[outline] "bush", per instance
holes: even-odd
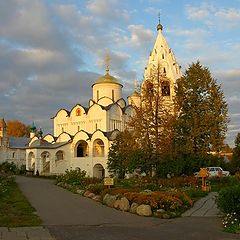
[[[220,209],[225,213],[231,213],[235,212],[239,218],[240,216],[240,183],[239,185],[231,186],[232,187],[227,187],[221,190],[217,199],[217,204],[219,208]]]
[[[65,174],[57,177],[57,182],[61,182],[72,185],[83,186],[84,184],[84,178],[86,174],[86,171],[82,171],[79,169],[75,170],[66,170]]]
[[[104,186],[102,183],[99,183],[95,184],[90,184],[87,186],[87,190],[88,190],[93,193],[97,195],[100,195],[103,191],[105,187]]]
[[[17,174],[18,170],[18,167],[12,162],[10,163],[6,161],[7,162],[2,162],[4,163],[0,164],[0,170],[2,173],[11,174]]]

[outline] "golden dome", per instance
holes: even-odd
[[[123,85],[119,83],[118,79],[110,75],[108,70],[107,70],[105,75],[100,77],[100,78],[97,79],[93,85],[98,84],[106,83],[110,83],[117,84],[122,86]]]

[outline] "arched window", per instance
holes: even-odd
[[[104,155],[104,144],[102,140],[100,139],[96,139],[93,144],[93,156],[96,157],[103,157]]]
[[[88,156],[88,146],[87,142],[86,142],[82,140],[81,141],[80,140],[76,146],[76,150],[75,155],[77,157],[84,157]]]
[[[81,110],[82,109],[78,108],[76,110],[76,116],[81,116]]]
[[[170,85],[169,81],[163,81],[162,84],[162,96],[170,96]]]
[[[61,150],[60,150],[56,152],[55,159],[57,161],[65,159],[64,158],[64,152]]]

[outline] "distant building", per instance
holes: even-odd
[[[14,137],[8,136],[7,131],[7,126],[3,117],[1,120],[0,118],[0,163],[7,161],[8,162],[12,162],[18,166],[25,165],[26,163],[26,148],[30,139],[26,137]]]
[[[122,90],[123,86],[119,80],[109,74],[109,70],[107,66],[105,75],[98,78],[92,86],[92,96],[87,107],[85,107],[78,103],[70,110],[63,109],[59,109],[52,119],[54,123],[54,133],[43,136],[41,131],[36,137],[33,130],[31,134],[31,139],[26,151],[26,166],[28,170],[34,170],[35,174],[37,171],[41,174],[59,174],[63,173],[68,169],[75,169],[79,168],[86,171],[87,175],[100,178],[109,175],[107,168],[107,158],[109,149],[117,133],[124,130],[129,117],[133,112],[133,106],[140,104],[141,95],[135,90],[128,98],[127,103],[122,97]],[[161,66],[161,71],[168,79],[162,88],[162,94],[171,100],[174,93],[174,85],[176,81],[181,75],[180,68],[176,61],[173,53],[162,34],[162,25],[159,23],[157,27],[158,33],[154,47],[149,57],[148,65],[145,70],[145,76],[151,75],[151,69],[157,66]]]

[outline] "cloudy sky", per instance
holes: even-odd
[[[97,77],[105,73],[104,56],[108,53],[111,57],[110,72],[124,83],[124,97],[133,90],[133,79],[142,80],[143,72],[149,53],[153,46],[157,34],[156,27],[158,20],[158,12],[161,12],[161,22],[164,28],[164,34],[178,61],[184,71],[191,63],[199,60],[203,65],[208,67],[223,89],[228,103],[231,120],[226,143],[233,145],[233,141],[240,128],[240,62],[239,58],[240,50],[240,0],[145,0],[0,0],[0,115],[7,120],[17,119],[29,125],[34,120],[37,125],[43,128],[44,134],[52,130],[52,122],[51,117],[61,108],[71,109],[77,102],[86,105],[91,95],[91,85]]]

